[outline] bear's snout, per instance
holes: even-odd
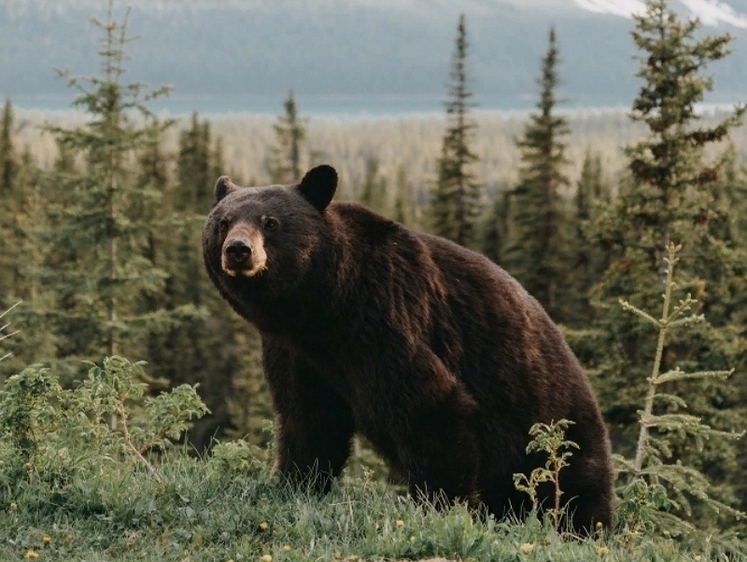
[[[228,264],[230,268],[240,270],[245,269],[249,262],[252,253],[250,245],[243,240],[238,239],[234,239],[227,244],[225,248],[225,252]]]
[[[264,240],[260,232],[255,228],[245,225],[241,225],[229,232],[222,248],[221,266],[224,273],[232,277],[242,276],[250,278],[267,268],[267,256],[264,246]]]

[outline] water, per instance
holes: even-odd
[[[446,94],[336,95],[313,95],[295,94],[299,114],[305,117],[346,118],[377,118],[436,115],[444,115]],[[275,116],[283,113],[283,102],[288,95],[251,94],[237,95],[175,94],[151,101],[146,104],[149,109],[157,113],[179,116],[197,111],[200,115],[214,115],[240,113]],[[63,111],[72,109],[73,92],[67,94],[20,95],[11,97],[14,107],[24,110]],[[497,95],[474,95],[474,109],[505,112],[525,111],[533,107],[534,99],[512,99]]]

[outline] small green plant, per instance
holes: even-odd
[[[734,371],[716,371],[684,372],[677,367],[662,374],[661,368],[667,337],[673,329],[704,322],[704,317],[690,312],[697,301],[689,295],[673,305],[674,275],[679,247],[670,243],[667,248],[665,285],[661,318],[657,319],[626,301],[620,301],[623,307],[658,328],[658,339],[644,407],[640,414],[640,429],[635,458],[631,460],[615,455],[619,473],[628,480],[622,488],[619,503],[618,514],[627,532],[634,534],[644,531],[661,530],[671,534],[694,531],[695,527],[670,511],[675,508],[689,514],[690,504],[688,497],[694,497],[716,512],[742,517],[743,513],[710,496],[711,486],[707,478],[694,467],[684,465],[680,462],[666,462],[674,455],[669,435],[673,434],[694,439],[700,450],[704,441],[717,435],[731,439],[739,439],[744,433],[718,431],[705,424],[696,416],[675,411],[687,407],[679,396],[661,391],[662,386],[672,382],[727,377]]]
[[[559,529],[562,512],[561,499],[563,492],[560,486],[560,471],[569,464],[569,459],[572,455],[571,448],[579,448],[578,444],[565,438],[568,427],[575,422],[564,419],[549,424],[537,423],[530,428],[529,433],[533,438],[525,449],[527,454],[544,452],[548,455],[544,466],[535,468],[528,477],[524,474],[518,473],[513,475],[514,485],[517,490],[528,494],[532,503],[532,509],[536,512],[543,506],[539,506],[538,489],[541,483],[551,483],[554,488],[554,500],[553,507],[546,510],[552,520],[555,530]]]
[[[10,324],[9,320],[2,324],[3,318],[21,302],[16,303],[0,314],[0,334],[0,342],[5,340],[18,333],[18,330],[11,332],[9,330]],[[8,352],[3,355],[0,355],[0,361],[10,357],[11,353]]]
[[[163,480],[146,454],[151,450],[165,450],[189,428],[189,421],[208,412],[192,385],[183,385],[154,397],[144,397],[147,384],[141,363],[132,363],[121,357],[114,356],[104,360],[103,366],[92,365],[85,381],[74,389],[62,389],[57,377],[45,368],[33,366],[9,378],[0,392],[0,438],[4,449],[14,453],[6,456],[20,460],[29,480],[36,475],[51,480],[58,486],[86,470],[120,460],[130,459],[143,465],[159,483]],[[118,420],[117,428],[112,430],[107,421],[114,415]],[[5,468],[21,469],[17,462]]]

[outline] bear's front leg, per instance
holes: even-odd
[[[339,476],[350,453],[351,441],[354,431],[354,421],[349,407],[333,390],[326,386],[308,363],[283,346],[263,338],[263,363],[271,393],[278,424],[277,433],[277,453],[276,466],[281,475],[293,482],[310,486],[326,493],[331,485],[331,478]]]
[[[390,431],[397,446],[399,459],[409,479],[410,492],[415,498],[424,496],[430,500],[444,496],[449,500],[467,501],[472,507],[479,504],[479,492],[477,488],[480,460],[479,448],[476,432],[477,404],[463,386],[430,350],[424,350],[417,354],[398,382],[403,387],[389,390],[387,403],[389,411]]]

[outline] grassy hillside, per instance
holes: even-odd
[[[237,445],[230,454],[200,460],[174,452],[158,467],[165,481],[159,484],[143,470],[102,458],[100,469],[53,492],[42,483],[15,483],[16,494],[3,493],[0,508],[0,560],[161,561],[252,561],[261,562],[406,559],[417,560],[439,557],[462,560],[561,562],[651,560],[676,562],[723,560],[706,546],[697,552],[680,547],[672,538],[603,533],[593,539],[579,540],[558,535],[551,526],[532,519],[526,525],[483,519],[460,505],[440,510],[420,505],[388,486],[365,479],[347,478],[326,497],[289,489],[270,476],[265,463],[236,462]]]
[[[170,561],[240,561],[273,562],[321,560],[420,560],[435,557],[463,560],[576,562],[586,560],[724,561],[711,542],[653,534],[643,520],[626,519],[619,505],[620,520],[613,529],[598,529],[593,537],[582,538],[556,531],[550,522],[531,517],[523,524],[493,518],[458,505],[434,506],[414,501],[397,486],[372,478],[356,456],[327,496],[285,485],[270,469],[271,449],[259,449],[242,441],[215,444],[208,457],[189,456],[185,447],[174,446],[166,436],[177,438],[188,426],[188,420],[205,412],[192,386],[184,385],[145,400],[142,367],[120,358],[109,358],[100,367],[92,365],[87,378],[72,389],[61,389],[58,378],[44,369],[30,368],[8,379],[0,390],[0,560]]]

